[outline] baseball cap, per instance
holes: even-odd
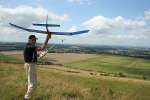
[[[30,35],[28,39],[32,39],[34,38],[39,39],[35,37],[37,36],[34,35]]]

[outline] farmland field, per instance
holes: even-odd
[[[150,69],[150,61],[148,60],[136,58],[118,56],[110,55],[103,55],[83,54],[79,54],[65,53],[59,54],[55,53],[53,54],[48,54],[43,60],[51,62],[49,65],[38,65],[38,86],[36,94],[33,96],[32,100],[149,100],[150,96],[150,83],[149,79],[150,73],[149,75]],[[23,63],[21,53],[17,52],[18,53],[4,53],[0,54],[0,83],[3,85],[0,85],[0,100],[22,100],[24,94],[26,90],[26,78],[25,73],[23,67]]]
[[[99,55],[99,56],[94,58],[90,58],[85,60],[76,61],[68,63],[65,63],[65,66],[72,68],[80,69],[84,70],[88,70],[92,71],[101,72],[105,73],[109,75],[109,74],[113,74],[115,76],[119,75],[123,77],[130,77],[139,78],[150,79],[150,60],[143,59],[139,58],[127,57],[111,55]]]

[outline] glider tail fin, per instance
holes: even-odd
[[[48,35],[49,33],[50,37],[51,39],[51,34],[53,34],[49,31],[48,26],[48,16],[47,14],[46,23],[46,30]]]

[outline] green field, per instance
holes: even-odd
[[[75,68],[84,70],[88,70],[93,71],[106,73],[107,76],[107,74],[110,75],[108,74],[115,76],[128,77],[139,78],[146,79],[150,79],[150,60],[143,59],[139,58],[127,57],[112,55],[99,55],[98,57],[94,58],[87,59],[85,60],[77,61],[66,63],[65,64],[66,67]]]
[[[12,56],[6,55],[0,53],[0,62],[3,63],[17,63],[15,64],[19,63],[17,64],[22,63],[24,62],[20,59],[18,59]]]
[[[126,77],[126,78],[122,78],[109,76],[105,76],[93,77],[80,74],[72,73],[61,70],[57,70],[53,69],[53,65],[39,65],[38,72],[38,87],[36,93],[33,97],[32,100],[149,100],[150,96],[150,81],[146,80],[132,79]],[[20,63],[21,60],[11,56],[1,55],[0,56],[0,60],[1,58],[0,65],[0,100],[22,100],[25,92],[26,90],[26,76],[23,67],[23,63]],[[69,67],[86,70],[96,71],[100,72],[100,73],[104,71],[108,73],[115,73],[122,72],[123,74],[131,74],[124,69],[120,69],[123,68],[130,68],[132,67],[134,69],[138,68],[145,69],[149,70],[149,62],[148,60],[132,58],[116,56],[108,55],[100,55],[97,57],[91,58],[84,60],[79,61],[79,60],[71,62],[63,63],[68,67]],[[138,74],[130,73],[134,76],[143,76],[143,74],[139,73]],[[126,66],[121,67],[121,64],[126,64]],[[13,63],[16,61],[18,63]],[[83,66],[78,66],[78,65],[82,65]],[[105,65],[102,67],[100,66]],[[6,59],[1,59],[4,58]],[[118,65],[117,67],[115,66]]]

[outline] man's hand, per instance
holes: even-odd
[[[48,32],[48,36],[46,37],[51,38],[51,36],[52,32]]]
[[[51,33],[48,29],[48,26],[46,26],[47,34],[46,40],[45,41],[43,45],[43,47],[42,45],[40,49],[36,49],[39,51],[41,51],[45,49],[47,45],[49,40],[51,37],[52,31]]]
[[[43,45],[42,46],[37,48],[37,51],[41,51],[45,49],[47,45],[50,38],[51,38],[51,34],[53,33],[49,32],[48,33],[46,37],[46,39]]]
[[[46,37],[51,38],[52,31],[51,33],[49,30],[47,25],[46,28],[48,36]]]

